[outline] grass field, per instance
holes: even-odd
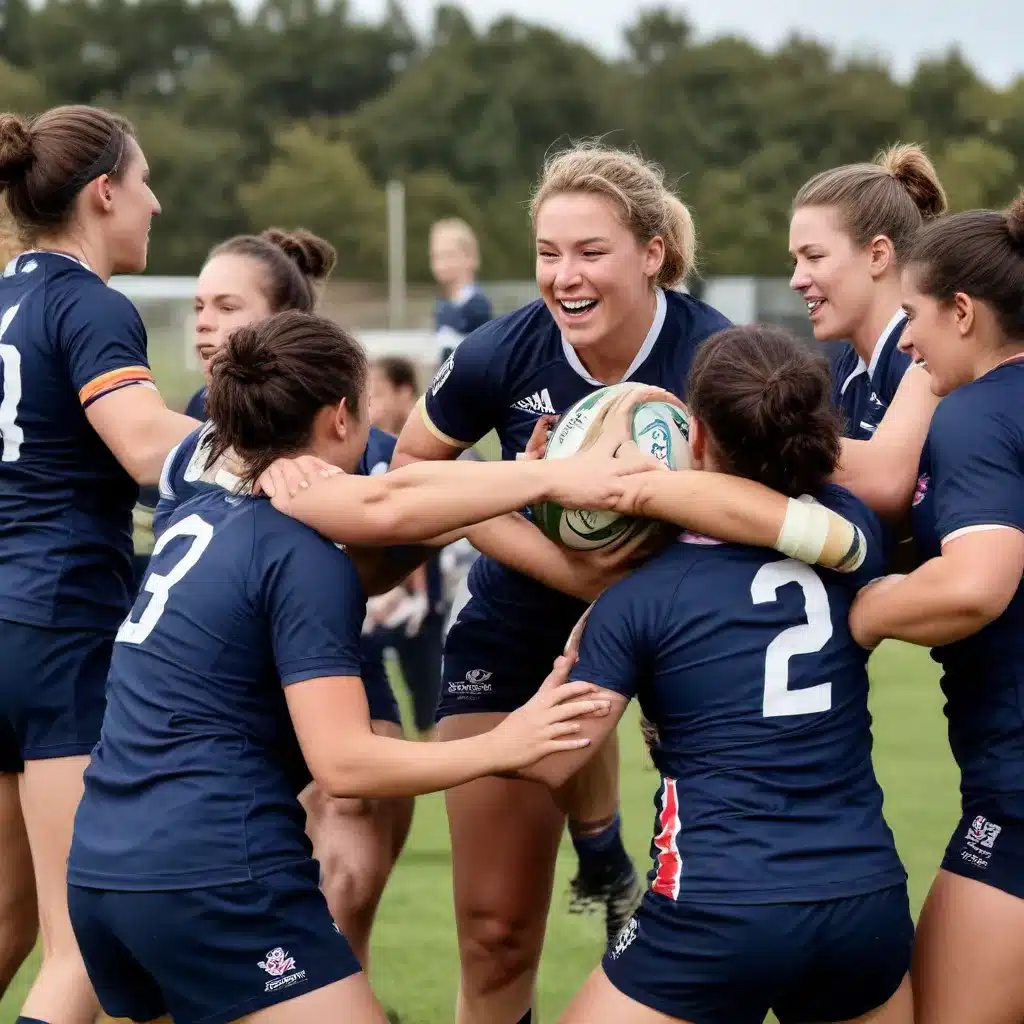
[[[948,752],[936,670],[923,651],[889,642],[872,660],[872,706],[875,717],[876,765],[886,796],[885,809],[911,880],[911,895],[915,911],[920,907],[958,813],[955,770]],[[451,1020],[457,973],[457,956],[451,905],[450,858],[442,797],[434,796],[419,799],[412,835],[383,900],[373,946],[372,983],[387,1006],[399,1011],[403,1024],[449,1024]],[[557,888],[540,982],[540,1018],[547,1024],[553,1021],[601,955],[601,926],[598,918],[583,918],[567,914],[566,884],[575,866],[571,848],[566,841],[560,854]],[[623,811],[628,843],[638,863],[646,864],[656,777],[648,767],[634,717],[621,727]],[[0,1024],[12,1024],[36,962],[28,962],[0,1007]]]

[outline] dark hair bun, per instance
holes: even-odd
[[[280,374],[280,360],[273,347],[267,343],[263,332],[256,329],[255,325],[247,325],[235,329],[229,337],[224,349],[213,361],[211,368],[211,376],[229,379],[245,387],[257,388],[265,385]]]
[[[279,248],[293,261],[304,276],[316,282],[325,280],[330,274],[336,264],[337,254],[335,248],[324,239],[304,229],[297,229],[291,232],[276,228],[270,228],[261,233],[262,238]]]
[[[25,120],[16,114],[4,113],[0,115],[0,188],[5,188],[23,178],[30,168],[34,160],[31,131]]]
[[[1024,256],[1024,191],[1022,191],[1009,206],[1004,215],[1011,242],[1015,249]]]

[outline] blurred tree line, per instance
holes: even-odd
[[[408,188],[409,279],[427,280],[426,229],[437,216],[462,216],[476,227],[483,243],[484,277],[492,279],[531,277],[532,257],[526,206],[536,173],[552,144],[600,133],[619,146],[634,145],[663,165],[697,216],[704,274],[778,274],[785,271],[788,204],[799,185],[818,168],[868,158],[891,141],[921,141],[936,161],[956,209],[1007,203],[1024,179],[1024,75],[1005,91],[987,86],[956,51],[921,63],[908,83],[898,82],[879,59],[842,59],[822,44],[795,36],[771,53],[733,36],[699,42],[685,16],[659,8],[641,11],[626,32],[626,57],[612,62],[553,31],[507,17],[478,33],[457,5],[439,7],[429,39],[417,38],[396,0],[378,23],[357,20],[343,0],[266,0],[248,17],[224,0],[0,0],[0,108],[30,113],[56,103],[87,102],[110,106],[132,117],[152,167],[152,182],[164,208],[150,251],[153,272],[194,273],[211,242],[250,227],[302,224],[329,237],[341,251],[341,273],[349,279],[380,280],[385,274],[384,182],[395,176]]]

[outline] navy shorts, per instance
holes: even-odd
[[[1024,821],[1018,816],[1009,816],[990,804],[967,801],[961,818],[947,846],[941,867],[948,872],[979,881],[1024,900]]]
[[[401,726],[401,714],[385,668],[382,650],[365,635],[361,640],[360,652],[361,656],[361,672],[371,721],[387,721]]]
[[[493,625],[456,621],[449,630],[444,647],[440,692],[436,717],[438,721],[450,715],[491,712],[510,713],[523,705],[536,693],[544,679],[552,669],[554,660],[561,652],[565,641],[548,643],[536,638],[519,638],[518,650],[512,650],[509,637],[495,638]],[[533,650],[524,650],[524,645],[534,644]]]
[[[885,1003],[896,992],[910,966],[914,928],[905,884],[865,895],[824,902],[750,905],[678,903],[649,891],[637,912],[604,957],[603,970],[613,985],[631,999],[669,1016],[699,1024],[761,1024],[771,1009],[782,1024],[816,1024],[854,1019]]]
[[[112,632],[62,629],[29,625],[0,620],[0,718],[12,735],[17,754],[24,761],[90,754],[99,738],[106,702],[106,686],[114,639]]]
[[[361,968],[346,939],[337,931],[318,885],[319,865],[313,861],[246,882],[202,889],[138,892],[101,890],[69,885],[69,909],[73,927],[90,979],[104,1011],[112,1017],[147,1022],[168,1013],[176,1024],[228,1024],[247,1014],[299,996],[358,973]]]

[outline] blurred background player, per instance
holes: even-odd
[[[829,344],[834,405],[842,413],[844,437],[871,445],[846,442],[837,481],[851,487],[878,512],[891,520],[905,515],[916,478],[917,461],[935,402],[923,373],[906,374],[912,363],[898,346],[907,319],[900,305],[900,269],[920,226],[946,211],[946,196],[931,162],[917,145],[901,145],[881,153],[875,162],[845,165],[820,172],[803,185],[794,199],[788,248],[794,265],[790,286],[804,298],[816,340]],[[899,406],[886,415],[894,401]]]
[[[491,319],[492,311],[490,302],[476,282],[480,261],[478,240],[471,227],[462,219],[453,218],[437,221],[432,225],[429,240],[431,271],[442,293],[436,301],[434,318],[440,364],[447,359],[465,336]]]
[[[66,859],[85,766],[99,736],[105,703],[106,675],[115,633],[129,606],[133,585],[131,516],[140,484],[155,484],[166,455],[197,423],[166,408],[152,381],[144,325],[131,302],[106,284],[113,273],[138,273],[145,269],[151,220],[161,209],[148,183],[149,168],[128,121],[95,107],[56,107],[28,121],[11,114],[0,115],[0,188],[26,250],[7,266],[0,283],[0,357],[3,390],[0,405],[0,648],[4,653],[0,676],[0,770],[20,774],[19,791],[25,834],[15,826],[0,833],[0,858],[6,876],[25,868],[24,835],[28,837],[42,929],[42,965],[22,1008],[23,1020],[91,1024],[97,1010],[67,915]],[[5,779],[5,799],[15,792]]]
[[[319,285],[329,277],[337,258],[333,245],[308,231],[270,229],[257,236],[237,236],[214,247],[200,273],[194,298],[196,349],[209,382],[214,359],[224,347],[232,331],[283,310],[312,311],[318,298]],[[384,888],[407,838],[413,814],[413,798],[404,796],[390,799],[331,798],[312,786],[301,798],[309,814],[308,827],[322,871],[322,885],[333,915],[362,964],[368,964],[371,929]],[[209,448],[200,441],[209,431],[195,431],[170,457],[161,481],[162,492],[157,512],[158,534],[176,508],[205,485],[202,470]],[[397,738],[402,736],[400,713],[386,674],[380,650],[364,642],[361,675],[366,687],[372,726],[377,733]],[[355,470],[363,476],[387,470],[396,437],[370,425],[365,449]],[[189,409],[206,420],[207,384],[190,399]]]
[[[235,493],[206,488],[175,512],[159,538],[139,598],[118,632],[109,680],[109,705],[76,818],[69,864],[69,898],[76,936],[104,1007],[111,1015],[144,1022],[168,1012],[177,1024],[223,1024],[242,1019],[277,1024],[304,1020],[383,1024],[384,1018],[359,963],[329,914],[297,795],[311,775],[330,795],[407,796],[460,783],[484,772],[516,770],[546,753],[577,748],[575,716],[601,711],[600,703],[571,700],[590,687],[552,686],[489,737],[444,747],[383,737],[372,731],[362,679],[360,641],[365,599],[359,573],[345,552],[242,488]],[[242,485],[253,482],[278,456],[310,454],[342,469],[343,512],[361,533],[444,530],[548,495],[603,504],[616,494],[623,466],[606,452],[579,457],[574,467],[472,466],[488,481],[474,501],[450,497],[441,513],[433,505],[440,488],[352,475],[369,435],[365,354],[338,326],[307,313],[288,311],[236,329],[213,367],[208,402],[216,437],[210,461],[231,449],[243,459]]]
[[[951,215],[924,226],[908,254],[903,277],[903,304],[909,320],[900,342],[907,354],[926,369],[934,394],[942,399],[931,422],[912,509],[915,539],[926,561],[907,576],[884,579],[861,593],[850,617],[855,637],[870,649],[887,637],[932,647],[932,657],[940,664],[950,747],[960,771],[961,814],[921,913],[914,955],[914,986],[918,1024],[997,1024],[1024,1019],[1024,718],[1024,586],[1024,316],[1024,193],[1005,212],[979,211]]]
[[[505,460],[523,452],[539,416],[558,413],[602,385],[629,379],[681,392],[699,343],[729,322],[713,308],[674,290],[695,263],[695,233],[689,210],[665,186],[660,171],[632,154],[587,144],[554,156],[545,167],[533,201],[537,282],[542,298],[475,331],[443,364],[400,436],[395,465],[421,460],[452,459],[495,429]],[[599,756],[555,797],[545,789],[519,780],[485,779],[447,793],[461,966],[458,1024],[514,1024],[529,1021],[561,834],[567,814],[580,868],[572,887],[579,901],[604,906],[608,939],[619,932],[640,895],[639,880],[622,842],[618,803],[618,752],[613,733]],[[523,703],[545,677],[585,605],[484,557],[474,562],[465,596],[446,634],[438,735],[446,739],[477,734]],[[469,697],[459,685],[470,672],[483,681]]]
[[[826,362],[782,330],[745,326],[721,332],[700,347],[689,378],[686,401],[693,415],[689,443],[693,468],[752,478],[794,498],[810,493],[857,524],[867,540],[867,556],[856,573],[842,575],[812,568],[794,559],[689,533],[602,595],[587,613],[571,678],[595,682],[613,704],[610,716],[582,724],[595,741],[591,748],[546,759],[522,774],[558,785],[583,762],[635,695],[657,732],[652,753],[660,775],[650,888],[638,910],[563,1017],[563,1024],[652,1024],[672,1020],[717,1024],[762,1024],[770,1008],[780,1022],[861,1022],[914,1024],[908,971],[913,931],[904,869],[882,812],[882,793],[873,770],[866,653],[851,638],[846,619],[856,591],[885,567],[879,520],[861,501],[827,482],[840,453],[839,419],[831,406]]]
[[[422,736],[432,736],[440,686],[443,627],[446,613],[445,588],[441,565],[442,552],[435,552],[398,587],[389,593],[369,600],[367,612],[367,638],[381,650],[392,649],[395,653],[404,682],[412,698],[416,731]],[[400,357],[385,357],[372,362],[370,371],[371,415],[374,425],[397,437],[416,404],[420,394],[415,367],[410,360]],[[381,464],[384,472],[389,464]]]

